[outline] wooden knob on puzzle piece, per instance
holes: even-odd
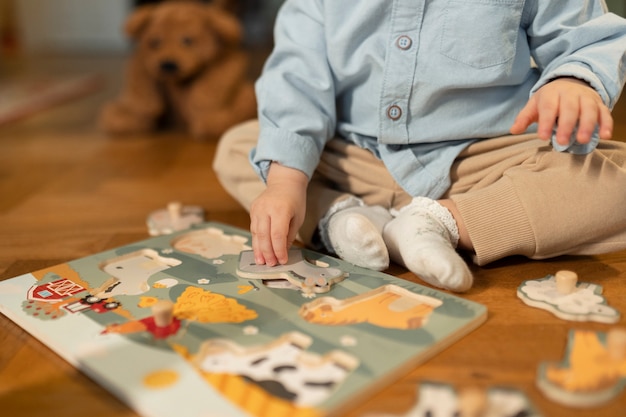
[[[578,279],[577,273],[567,270],[559,270],[555,275],[556,288],[558,292],[565,295],[570,294],[575,291]]]
[[[622,361],[626,360],[626,328],[619,327],[611,329],[607,334],[607,350],[610,358],[616,361]]]
[[[171,325],[173,321],[174,317],[173,310],[174,312],[174,303],[169,300],[160,300],[152,306],[152,311],[154,319],[155,325],[158,327],[166,327]]]
[[[487,410],[488,401],[486,391],[477,387],[468,387],[459,391],[457,396],[459,417],[480,417],[484,416]]]
[[[179,202],[176,201],[168,203],[167,208],[170,218],[170,220],[172,224],[176,224],[180,218],[182,214],[182,204]]]

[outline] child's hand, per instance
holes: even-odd
[[[273,266],[278,263],[285,264],[288,260],[288,250],[295,239],[296,235],[304,220],[306,203],[306,190],[308,183],[308,178],[302,171],[282,166],[277,163],[272,163],[267,180],[267,188],[252,204],[250,212],[251,222],[250,230],[252,235],[252,244],[256,263]]]
[[[599,139],[612,139],[613,121],[610,111],[602,101],[598,93],[585,82],[574,78],[558,78],[542,87],[533,94],[527,104],[520,112],[510,130],[511,134],[522,134],[533,122],[538,122],[538,137],[544,140],[550,140],[552,136],[555,125],[557,126],[556,137],[556,142],[561,145],[567,145],[573,132],[577,128],[576,140],[581,144],[589,143],[597,126],[599,126]]]

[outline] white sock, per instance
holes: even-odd
[[[452,215],[446,208],[435,201],[424,197],[416,197],[410,204],[394,214],[395,218],[386,225],[383,234],[385,242],[392,260],[403,265],[422,279],[432,285],[449,290],[460,292],[468,290],[472,286],[473,278],[467,265],[455,250],[459,237],[457,225]]]
[[[341,259],[358,266],[379,271],[389,267],[389,254],[382,236],[384,225],[391,220],[392,216],[389,211],[381,206],[365,206],[360,199],[352,198],[343,201],[334,206],[320,223],[320,230],[322,230],[322,240],[328,250],[332,251]]]

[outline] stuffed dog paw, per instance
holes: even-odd
[[[196,139],[217,138],[227,129],[237,123],[256,116],[256,102],[252,83],[248,78],[248,59],[241,47],[242,29],[238,20],[231,14],[214,5],[190,1],[177,1],[139,7],[128,18],[125,25],[125,32],[136,44],[127,66],[126,83],[118,98],[104,106],[100,115],[99,124],[104,131],[111,134],[126,134],[148,132],[157,128],[163,120],[181,122]]]

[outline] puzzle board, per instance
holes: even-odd
[[[153,417],[255,416],[282,417],[337,415],[391,382],[479,326],[487,317],[485,306],[379,272],[359,268],[329,256],[302,249],[308,268],[320,268],[321,277],[327,271],[343,271],[346,277],[324,290],[305,293],[285,282],[238,276],[245,251],[251,250],[249,232],[216,223],[204,223],[189,230],[156,237],[0,282],[0,311],[142,415]],[[173,317],[168,323],[157,322],[154,306],[165,301],[173,305]]]

